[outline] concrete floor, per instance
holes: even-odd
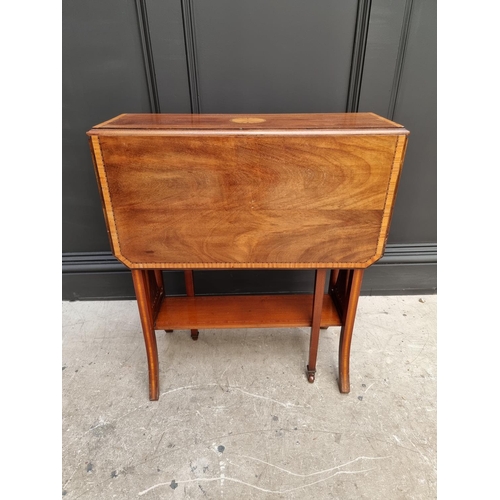
[[[160,363],[160,401],[148,401],[146,355],[135,301],[63,302],[63,498],[68,499],[262,499],[436,499],[436,296],[360,297],[351,353],[351,394],[341,395],[336,385],[339,327],[321,331],[316,382],[309,385],[305,375],[309,335],[308,328],[284,329],[202,330],[198,341],[192,341],[188,331],[157,332]]]

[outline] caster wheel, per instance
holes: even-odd
[[[308,377],[308,381],[309,383],[313,383],[315,380],[315,375],[313,374],[309,374]]]
[[[198,340],[199,333],[198,330],[195,330],[191,332],[191,336],[192,340],[196,341],[197,340]]]

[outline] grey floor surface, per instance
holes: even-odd
[[[188,331],[157,332],[160,366],[160,401],[148,401],[146,358],[136,301],[63,302],[63,327],[62,374],[63,408],[62,493],[64,499],[303,499],[436,499],[436,296],[360,297],[351,353],[351,394],[340,395],[336,382],[339,327],[321,331],[316,382],[309,385],[305,375],[309,336],[308,328],[282,329],[202,330],[198,341],[192,341]]]

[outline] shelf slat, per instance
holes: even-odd
[[[221,296],[169,297],[164,298],[155,322],[155,329],[209,329],[261,327],[265,328],[311,326],[313,294],[303,294],[301,295],[255,295]],[[323,303],[321,326],[341,326],[341,321],[330,296],[325,295]]]

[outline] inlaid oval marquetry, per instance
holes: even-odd
[[[262,118],[252,117],[241,117],[237,118],[234,118],[230,120],[231,122],[238,123],[246,123],[250,124],[259,123],[265,122],[266,120]]]

